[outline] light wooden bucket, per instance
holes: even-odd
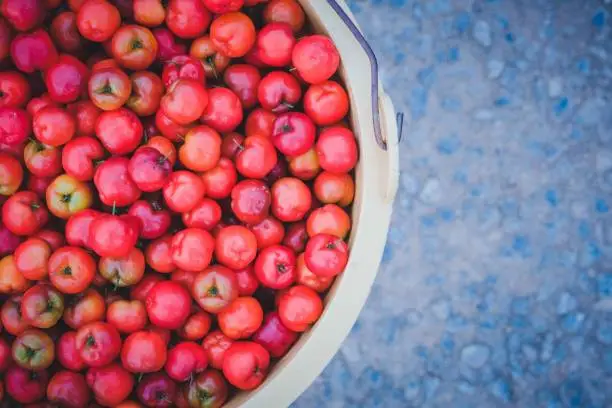
[[[279,408],[288,406],[304,391],[321,372],[337,351],[354,324],[366,300],[377,273],[384,249],[399,178],[398,125],[392,102],[379,85],[377,64],[369,47],[365,44],[350,10],[342,0],[299,0],[316,31],[330,36],[339,50],[342,62],[340,73],[348,89],[351,103],[351,115],[352,127],[360,145],[360,160],[356,172],[356,194],[352,214],[353,226],[350,238],[350,257],[346,270],[336,281],[325,300],[325,309],[320,319],[311,330],[305,333],[282,360],[276,365],[264,383],[255,390],[239,394],[228,403],[226,407]]]

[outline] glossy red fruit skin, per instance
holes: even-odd
[[[69,408],[78,408],[86,406],[90,399],[90,391],[83,375],[69,371],[60,371],[55,374],[48,383],[47,390],[47,398],[50,402],[60,404],[64,407]]]
[[[136,300],[129,301],[127,300],[117,300],[109,305],[107,309],[106,318],[107,321],[117,327],[118,330],[123,333],[132,333],[144,329],[148,321],[145,307],[143,302]]]
[[[0,341],[0,373],[4,373],[4,372],[12,363],[11,348],[3,338]]]
[[[178,124],[165,115],[162,109],[159,109],[155,115],[155,124],[159,131],[163,136],[167,138],[171,141],[176,142],[182,141],[189,130],[193,126],[189,125],[184,126]]]
[[[21,295],[16,295],[11,297],[3,304],[0,312],[1,322],[6,332],[14,336],[18,335],[31,326],[29,324],[23,317],[21,313],[21,308],[23,296]]]
[[[77,348],[76,338],[77,332],[75,331],[66,331],[60,338],[57,343],[56,350],[57,359],[64,368],[74,371],[82,371],[86,366],[85,362],[83,361]]]
[[[243,148],[244,136],[240,135],[241,134],[235,132],[231,132],[223,137],[221,151],[222,157],[227,159],[234,160],[237,155]]]
[[[264,21],[269,23],[274,22],[281,22],[289,24],[291,26],[294,33],[300,32],[304,25],[305,21],[305,17],[304,12],[298,2],[294,0],[272,0],[267,3],[263,13]]]
[[[335,204],[328,204],[314,210],[308,217],[306,226],[307,228],[308,235],[312,237],[318,234],[330,234],[342,239],[346,238],[351,227],[351,219],[347,212]]]
[[[259,179],[263,178],[274,169],[278,161],[278,157],[273,144],[269,139],[261,136],[254,135],[246,138],[243,143],[243,148],[237,154],[235,160],[236,168],[241,175],[247,178]]]
[[[21,71],[30,74],[38,70],[43,72],[53,65],[58,58],[58,53],[48,33],[40,28],[30,33],[20,33],[14,38],[11,44],[11,57],[16,67]]]
[[[15,29],[19,31],[29,31],[43,22],[45,15],[45,7],[42,0],[4,0],[0,8],[0,11],[4,17],[8,20]]]
[[[167,90],[165,95],[161,100],[161,108],[166,116],[179,125],[187,125],[197,120],[205,110],[209,104],[209,93],[201,82],[191,79],[177,79]]]
[[[41,400],[45,396],[47,384],[50,376],[46,370],[32,372],[16,365],[9,367],[4,375],[4,381],[6,389],[6,393],[16,401],[22,404],[29,404]]]
[[[296,265],[297,271],[297,283],[308,287],[320,293],[327,291],[334,282],[334,277],[329,277],[319,276],[313,273],[308,268],[305,263],[304,257],[305,259],[304,253],[302,253],[298,256]]]
[[[53,101],[50,97],[47,93],[40,96],[31,99],[26,106],[26,110],[32,117],[41,109],[48,106],[53,106],[57,107],[60,105]]]
[[[276,148],[285,155],[291,157],[302,155],[312,148],[315,142],[316,132],[316,127],[310,118],[305,114],[298,112],[289,112],[280,115],[275,119],[272,135],[272,140]]]
[[[255,274],[262,285],[274,289],[286,289],[294,283],[296,278],[296,256],[290,248],[280,245],[274,245],[261,250],[257,258],[254,268]]]
[[[202,174],[202,179],[205,185],[207,196],[215,200],[218,200],[229,197],[233,188],[236,184],[238,177],[236,169],[232,161],[225,157],[221,157],[215,167],[207,171]]]
[[[292,51],[295,44],[296,40],[293,34],[292,27],[286,23],[278,22],[280,23],[270,23],[266,25],[258,32],[256,44],[259,58],[263,63],[273,67],[283,67],[291,64],[292,55]]]
[[[59,13],[53,20],[50,27],[50,32],[55,44],[57,44],[61,51],[68,53],[77,54],[82,50],[85,41],[78,31],[76,13],[69,11],[64,11],[66,12]]]
[[[195,38],[204,34],[211,21],[211,15],[202,2],[197,0],[170,0],[167,7],[166,22],[167,27],[178,37],[186,39]]]
[[[202,339],[210,330],[212,323],[212,319],[209,314],[196,308],[197,311],[190,316],[183,327],[177,332],[182,339],[194,341]],[[189,272],[183,272],[189,276],[189,281],[185,281],[184,285],[190,290],[197,274]],[[174,280],[176,271],[171,278]]]
[[[230,383],[241,390],[250,390],[255,388],[262,383],[268,371],[270,360],[270,356],[268,352],[264,347],[257,343],[246,341],[234,342],[225,354],[223,365],[223,374]]]
[[[348,246],[343,240],[333,235],[327,234],[317,234],[308,241],[305,251],[305,262],[308,269],[318,276],[325,277],[332,277],[342,273],[348,262],[349,251]]]
[[[252,296],[256,291],[259,287],[259,281],[254,273],[254,269],[252,265],[249,265],[248,267],[241,269],[235,271],[235,275],[238,283],[238,290],[239,296]]]
[[[145,375],[139,383],[136,389],[136,394],[139,400],[148,407],[155,407],[162,408],[175,406],[175,402],[177,397],[177,384],[173,381],[163,372],[159,372]]]
[[[6,255],[12,254],[23,240],[21,237],[14,234],[8,229],[4,227],[3,223],[0,220],[0,257],[4,257]]]
[[[47,211],[42,203],[35,193],[27,191],[21,191],[11,196],[2,206],[2,222],[6,228],[16,235],[32,235],[47,223],[49,216]]]
[[[23,144],[31,133],[32,132],[31,119],[24,109],[5,107],[0,109],[0,144],[4,145],[15,146]]]
[[[161,190],[166,183],[172,171],[172,165],[159,151],[151,147],[141,146],[133,154],[129,162],[128,169],[129,177],[141,191],[150,192]]]
[[[319,126],[327,126],[332,125],[340,121],[348,114],[349,108],[349,99],[347,94],[342,85],[334,81],[326,81],[319,84],[311,85],[304,95],[304,112]]]
[[[201,201],[205,193],[205,187],[202,179],[195,174],[188,171],[180,170],[172,173],[163,189],[163,195],[166,203],[169,209],[175,212],[181,213],[188,212],[194,209],[197,204]]]
[[[341,207],[345,207],[351,204],[353,201],[355,193],[355,184],[353,179],[350,174],[344,173],[333,173],[325,171],[317,176],[314,183],[313,190],[316,197],[319,200],[324,204],[336,204]]]
[[[199,61],[203,66],[206,78],[213,78],[218,79],[220,75],[230,63],[231,59],[219,52],[208,35],[201,36],[193,41],[190,47],[189,53],[191,57]]]
[[[49,279],[52,284],[63,293],[70,294],[75,294],[83,292],[90,284],[94,277],[96,269],[95,259],[82,248],[66,246],[55,251],[49,259],[48,267],[49,269]]]
[[[148,316],[152,324],[162,328],[173,330],[181,327],[189,316],[191,303],[191,297],[188,291],[180,283],[169,281],[164,281],[156,284],[149,292],[145,301]]]
[[[124,68],[136,71],[147,69],[154,61],[157,55],[158,49],[157,41],[151,31],[145,27],[133,24],[124,24],[113,35],[111,42],[111,53],[115,61]]]
[[[275,113],[283,113],[288,111],[294,107],[299,101],[302,95],[300,84],[294,76],[284,71],[273,71],[262,78],[257,89],[257,94],[258,100],[263,108]]]
[[[201,202],[191,211],[182,214],[182,220],[186,227],[191,228],[198,228],[210,231],[218,224],[222,216],[222,210],[220,206],[216,201],[209,198],[203,198]]]
[[[233,271],[221,265],[214,265],[198,273],[193,283],[192,290],[192,296],[202,309],[210,313],[214,314],[219,312],[229,305],[238,295],[238,286],[237,279]]]
[[[92,103],[99,109],[103,111],[110,111],[118,109],[124,105],[130,99],[133,89],[133,85],[129,77],[124,71],[117,67],[108,67],[104,68],[94,68],[87,85],[88,95]]]
[[[140,143],[143,137],[144,131],[141,121],[130,109],[123,108],[114,111],[104,112],[100,115],[96,123],[96,134],[106,149],[113,155],[122,155],[130,153],[136,149]]]
[[[11,108],[23,108],[30,99],[31,93],[30,85],[24,76],[17,72],[12,71],[0,72],[0,108],[6,107]]]
[[[218,50],[223,54],[231,58],[236,58],[243,57],[252,47],[255,42],[256,36],[256,32],[255,27],[251,19],[246,15],[240,12],[229,12],[215,19],[212,23],[210,29],[210,36],[213,43]]]
[[[89,74],[87,66],[75,57],[67,54],[62,54],[55,63],[44,72],[44,76],[45,84],[51,98],[58,103],[70,103],[75,101],[86,93]]]
[[[223,14],[240,10],[244,4],[244,0],[203,0],[204,4],[208,10],[215,14]]]
[[[267,138],[271,138],[272,135],[274,122],[277,116],[276,114],[260,107],[258,107],[249,113],[245,125],[245,132],[247,137],[249,136],[258,135]]]
[[[272,187],[271,192],[271,198],[272,202],[271,209],[275,217],[284,222],[294,222],[302,220],[311,208],[312,202],[312,198],[309,187],[302,181],[296,178],[290,177],[285,177],[276,181]]]
[[[104,149],[98,140],[92,137],[87,136],[83,136],[72,139],[63,147],[61,160],[63,168],[65,172],[80,181],[89,181],[93,179],[95,169],[94,165],[95,161],[102,159],[104,155]]]
[[[172,261],[180,269],[193,272],[201,271],[208,267],[211,261],[215,245],[215,240],[208,231],[197,228],[187,228],[177,233],[173,238],[171,246]]]
[[[119,258],[127,256],[136,244],[140,229],[140,221],[135,217],[128,215],[116,216],[107,214],[103,214],[92,221],[90,228],[89,241],[89,247],[95,251],[100,257],[108,257]]]
[[[63,318],[64,322],[72,329],[77,330],[87,324],[103,320],[106,306],[105,305],[105,299],[94,289],[90,288],[70,299],[64,311]]]
[[[184,142],[180,148],[178,153],[179,159],[184,166],[192,171],[205,172],[215,168],[219,161],[221,154],[222,139],[218,132],[207,126],[196,126],[189,131],[184,138]]]
[[[184,382],[193,376],[205,370],[208,364],[208,358],[206,352],[201,346],[194,342],[182,342],[169,350],[167,360],[165,366],[165,370],[169,377],[178,382]]]
[[[173,167],[175,165],[177,157],[177,152],[175,147],[173,143],[168,138],[158,135],[153,137],[149,136],[146,146],[152,147],[159,151],[165,157],[166,157]],[[145,132],[147,135],[158,134],[158,130],[154,128],[153,133],[150,131]]]
[[[241,226],[236,225],[223,228],[217,233],[215,244],[215,257],[218,262],[232,269],[241,269],[246,267],[254,260],[257,255],[257,241],[255,236],[248,228]]]
[[[139,218],[142,224],[142,228],[139,236],[144,239],[155,239],[160,237],[166,233],[171,223],[171,217],[170,212],[162,208],[160,204],[156,202],[151,203],[144,200],[139,200],[132,204],[128,212],[128,214]]]
[[[102,214],[96,210],[86,209],[70,217],[66,225],[65,232],[67,243],[72,246],[78,246],[86,248],[89,246],[90,227],[92,222]]]
[[[334,173],[347,173],[355,167],[358,157],[358,147],[354,135],[352,131],[343,127],[338,126],[334,126],[324,129],[320,134],[316,144],[316,149],[321,167],[325,170]]]
[[[207,355],[210,366],[219,370],[222,370],[224,354],[227,350],[232,345],[234,341],[218,330],[216,330],[208,334],[204,339],[201,346]]]
[[[65,245],[65,241],[64,237],[60,232],[47,229],[39,230],[35,235],[35,237],[39,238],[45,241],[50,247],[52,251],[56,250]]]
[[[72,116],[64,109],[49,106],[44,108],[37,112],[33,119],[33,123],[32,127],[36,138],[41,142],[48,145],[57,147],[65,144],[72,139],[76,132],[76,122]]]
[[[160,62],[164,62],[176,56],[185,54],[187,52],[187,48],[184,44],[177,42],[175,37],[173,33],[169,30],[165,28],[156,28],[152,31],[158,43],[158,53],[157,58]]]
[[[258,69],[252,65],[244,64],[235,64],[228,67],[224,72],[223,79],[229,88],[237,95],[241,102],[244,109],[252,109],[257,103],[257,91],[259,83],[261,80],[261,75]]]
[[[23,169],[18,159],[5,153],[0,152],[0,170],[2,173],[2,183],[0,186],[0,197],[7,197],[17,192],[23,181]]]
[[[84,100],[73,103],[67,106],[67,111],[74,116],[77,124],[77,136],[93,136],[95,132],[95,124],[101,112],[90,100]]]
[[[166,89],[168,88],[179,79],[188,79],[195,80],[204,86],[206,83],[206,76],[203,64],[198,60],[186,55],[177,55],[168,60],[164,65],[162,73],[162,81]]]
[[[97,402],[102,405],[107,406],[116,406],[127,398],[134,388],[134,379],[131,373],[130,373],[118,363],[112,363],[103,367],[93,367],[88,370],[86,376],[86,381],[93,393]]]
[[[158,333],[146,330],[142,330],[131,334],[125,340],[121,352],[121,361],[124,368],[133,373],[149,373],[161,370],[165,364],[167,355],[165,342]]]
[[[44,331],[36,329],[27,329],[13,340],[12,350],[13,361],[18,365],[29,370],[36,371],[46,369],[52,364],[55,357],[54,343],[50,336]]]
[[[77,26],[79,31],[82,36],[91,41],[98,42],[108,41],[121,25],[121,15],[116,7],[105,0],[87,0],[79,9],[77,15]]]
[[[132,247],[129,253],[123,257],[103,257],[99,260],[98,267],[98,273],[115,286],[116,288],[130,286],[138,283],[143,276],[145,271],[145,255],[137,248]]]
[[[269,312],[264,318],[262,325],[252,337],[253,341],[261,345],[269,352],[272,357],[277,358],[283,357],[298,338],[298,334],[286,328],[282,323],[277,312]]]
[[[213,88],[208,91],[208,103],[201,116],[200,121],[221,133],[226,133],[231,132],[236,129],[243,119],[243,110],[240,98],[230,89],[218,87],[219,88]]]
[[[120,353],[122,341],[119,333],[115,327],[105,322],[93,322],[83,326],[77,331],[76,338],[76,343],[77,349],[84,363],[90,367],[102,367],[112,362]]]
[[[218,408],[223,406],[228,396],[228,387],[226,382],[221,373],[215,370],[206,370],[198,375],[184,390],[184,396],[187,401],[184,406],[206,406],[212,408]]]
[[[173,263],[171,246],[173,238],[173,235],[165,235],[151,242],[147,247],[145,253],[147,263],[154,271],[162,273],[171,273],[176,269],[176,265]]]
[[[231,208],[233,212],[239,220],[247,224],[256,224],[262,221],[268,216],[272,198],[271,193],[266,184],[261,181],[247,179],[236,184],[232,190],[231,199]]]
[[[146,273],[142,280],[135,285],[131,287],[130,298],[134,300],[138,300],[142,302],[145,302],[149,292],[157,283],[163,280],[162,275],[155,273]]]
[[[10,52],[10,47],[12,35],[12,30],[8,22],[4,18],[0,17],[0,61],[7,57]]]
[[[140,117],[146,117],[154,114],[159,108],[164,89],[161,79],[155,73],[148,71],[142,71],[131,74],[130,79],[132,86],[132,93],[125,104]]]
[[[45,199],[46,191],[53,180],[53,177],[46,178],[37,176],[32,174],[29,178],[27,186],[27,190],[35,192],[41,199]]]
[[[301,78],[306,82],[311,84],[315,84],[323,82],[327,80],[337,71],[340,61],[340,56],[335,46],[329,37],[322,35],[309,35],[301,38],[294,47],[292,53],[292,64],[296,69]]]
[[[281,323],[287,328],[296,332],[304,332],[313,324],[317,321],[321,314],[323,309],[323,304],[318,294],[307,286],[297,285],[290,288],[279,296],[278,303],[278,313]]]
[[[43,144],[37,141],[30,141],[26,146],[24,152],[24,158],[26,166],[32,175],[36,177],[42,177],[46,176],[50,178],[58,175],[62,171],[61,159],[61,151],[54,147]]]
[[[141,191],[136,184],[130,177],[129,167],[130,165],[130,160],[124,157],[111,157],[97,167],[94,176],[94,183],[98,191],[101,202],[109,206],[124,207],[132,204],[140,197]]]
[[[257,224],[250,225],[249,228],[255,235],[258,249],[262,249],[274,245],[281,244],[285,234],[284,224],[277,219],[271,216],[269,216]]]
[[[227,336],[235,340],[248,338],[261,326],[263,319],[263,311],[259,301],[252,297],[238,297],[218,314],[217,318],[220,330]]]

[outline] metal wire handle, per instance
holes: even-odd
[[[328,3],[334,10],[347,26],[358,42],[366,53],[371,63],[371,85],[372,105],[374,122],[375,138],[377,143],[383,150],[387,151],[387,143],[384,138],[380,121],[379,104],[378,64],[377,58],[368,42],[360,31],[336,0],[327,0]],[[399,143],[401,141],[403,128],[404,116],[403,112],[398,112],[396,116],[396,120],[398,132],[397,138]]]

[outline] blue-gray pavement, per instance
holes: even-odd
[[[294,407],[604,407],[612,406],[612,70],[612,0],[352,0],[350,5],[380,59],[384,84],[398,109],[406,112],[405,139],[401,147],[401,181],[383,263],[364,311],[341,350]]]

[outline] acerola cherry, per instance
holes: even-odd
[[[299,75],[304,81],[313,84],[321,83],[327,80],[337,71],[340,61],[340,56],[335,46],[329,37],[322,35],[311,35],[303,37],[298,41],[293,49],[292,56],[292,65],[296,68]]]
[[[335,236],[327,234],[319,234],[312,237],[307,244],[304,255],[305,263],[309,270],[318,276],[327,277],[332,277],[337,275],[343,271],[348,261],[348,245],[341,239]]]
[[[146,309],[151,323],[159,327],[173,330],[181,327],[189,316],[191,303],[191,297],[188,291],[181,284],[171,281],[163,281],[156,284],[149,292],[146,299]]]

